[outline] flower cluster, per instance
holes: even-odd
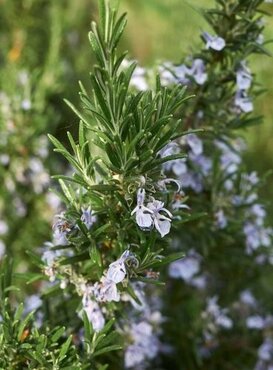
[[[154,226],[159,233],[163,237],[170,232],[171,225],[172,215],[165,207],[164,209],[164,203],[151,197],[151,201],[148,202],[146,206],[144,205],[145,199],[145,188],[139,188],[137,194],[137,205],[131,213],[131,215],[135,215],[138,226],[143,230],[151,230]],[[165,217],[164,213],[167,215]]]
[[[162,348],[159,336],[162,333],[161,324],[164,320],[160,311],[161,307],[161,303],[158,299],[156,289],[147,289],[144,284],[139,283],[133,286],[138,299],[138,303],[133,300],[129,297],[130,302],[134,306],[130,310],[128,321],[123,325],[123,332],[128,343],[126,346],[124,356],[124,363],[126,368],[146,368],[150,361],[156,358]]]

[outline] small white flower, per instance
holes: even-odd
[[[10,156],[7,154],[1,154],[0,157],[0,163],[5,166],[9,164],[10,160]]]
[[[109,280],[105,277],[102,277],[101,281],[102,285],[101,284],[100,290],[99,297],[101,301],[105,301],[109,302],[113,301],[117,302],[120,301],[120,295],[117,288],[116,283],[112,282],[114,281]]]
[[[128,334],[130,335],[130,339],[134,342],[128,346],[125,351],[125,367],[129,368],[131,367],[135,367],[140,364],[145,360],[155,358],[158,353],[159,349],[159,341],[157,337],[153,332],[153,326],[149,323],[145,321],[142,321],[138,323],[133,323]]]
[[[257,305],[257,301],[250,290],[245,290],[241,292],[240,297],[240,301],[245,304],[251,307],[255,307]]]
[[[224,39],[223,38],[216,35],[210,35],[210,34],[206,32],[203,33],[203,38],[205,39],[206,43],[206,48],[208,49],[210,48],[217,51],[221,51],[226,45],[226,43]]]
[[[32,294],[34,295],[28,296],[26,297],[24,307],[24,312],[27,313],[31,312],[32,311],[36,310],[42,305],[42,301],[38,295]]]
[[[239,90],[247,90],[250,88],[252,80],[252,76],[249,69],[246,66],[244,62],[242,62],[241,65],[236,74],[236,80],[237,86]]]
[[[265,321],[264,318],[258,315],[252,315],[254,316],[249,316],[246,320],[246,326],[250,329],[259,329],[257,330],[263,329],[265,325]]]
[[[253,104],[250,98],[249,98],[244,90],[239,90],[236,92],[235,99],[235,106],[239,107],[243,112],[248,113],[253,111]]]
[[[189,83],[189,79],[185,76],[188,75],[192,75],[191,71],[188,67],[183,64],[182,65],[176,66],[173,69],[173,71],[175,75],[177,81],[182,84],[187,84]]]
[[[25,99],[21,102],[21,106],[23,110],[27,111],[31,109],[31,101],[29,99]]]
[[[130,254],[129,250],[126,250],[118,260],[110,264],[109,268],[107,272],[106,277],[107,279],[112,281],[117,284],[124,280],[126,275],[126,271],[125,262],[127,258]]]
[[[263,34],[259,34],[256,40],[256,43],[262,45],[264,42],[264,35]]]
[[[258,353],[259,358],[264,361],[271,361],[273,358],[273,343],[272,339],[268,337],[267,339],[266,337],[263,343],[259,348]]]
[[[191,68],[187,69],[187,70],[186,74],[192,76],[197,84],[199,85],[203,85],[206,82],[207,78],[207,74],[205,71],[205,65],[202,59],[197,58],[197,59],[194,60],[192,65]]]
[[[90,230],[92,226],[96,221],[97,217],[93,215],[93,210],[92,212],[90,205],[87,209],[83,208],[82,209],[81,221],[85,224],[88,230]]]
[[[180,158],[182,159],[177,159],[169,161],[165,163],[164,163],[163,167],[165,171],[173,171],[173,173],[177,176],[179,176],[187,172],[186,158]],[[163,158],[170,155],[177,154],[180,152],[180,148],[177,143],[172,142],[172,143],[166,145],[159,153],[159,155]]]
[[[145,355],[141,349],[138,345],[133,344],[131,345],[130,345],[126,348],[124,357],[125,365],[126,368],[131,368],[136,366],[140,364],[144,361],[145,357]]]
[[[137,205],[131,213],[131,215],[137,214],[136,215],[136,221],[138,225],[141,229],[149,229],[151,228],[153,224],[153,220],[152,216],[153,212],[148,208],[144,206],[145,194],[145,189],[141,188],[139,188],[137,194]]]
[[[183,174],[180,178],[180,180],[184,188],[186,188],[188,187],[193,189],[196,193],[200,193],[203,189],[203,181],[201,173],[197,173],[189,170],[187,173]]]
[[[164,203],[160,201],[153,199],[153,201],[148,203],[147,206],[153,213],[154,226],[160,234],[162,238],[163,237],[170,232],[171,223],[172,215],[165,207],[164,209]],[[164,216],[159,212],[165,212],[169,217]]]
[[[222,209],[218,210],[215,214],[216,222],[216,226],[220,229],[224,229],[227,225],[227,219],[225,215],[223,210]]]
[[[227,316],[223,314],[220,314],[217,318],[216,316],[215,323],[221,327],[225,328],[226,329],[231,329],[233,326],[233,321]]]
[[[200,290],[204,290],[205,289],[207,285],[207,281],[206,276],[202,275],[200,276],[194,277],[190,282],[191,285],[196,288]]]
[[[145,206],[144,205],[145,195],[145,191],[143,188],[139,188],[137,196],[137,205],[133,211],[132,211],[131,215],[136,214],[136,220],[138,225],[143,229],[150,229],[153,225],[161,235],[162,237],[169,233],[171,225],[171,221],[172,215],[165,207],[164,209],[164,203],[160,201],[154,199]],[[165,212],[168,217],[167,217],[159,212]]]
[[[220,327],[227,329],[231,329],[233,326],[233,321],[225,314],[229,311],[227,309],[221,308],[218,304],[218,298],[219,297],[216,296],[209,298],[207,300],[206,316],[207,315],[212,319],[214,320],[214,323]]]
[[[42,256],[42,261],[49,266],[53,264],[55,260],[56,256],[55,251],[48,250],[44,252]],[[50,247],[51,245],[51,243],[47,243],[47,246]]]
[[[65,290],[68,285],[68,281],[69,280],[65,279],[63,280],[62,280],[60,284],[60,288],[64,290],[64,288]]]
[[[89,320],[90,321],[95,332],[98,332],[102,330],[105,324],[105,320],[100,308],[97,302],[94,301],[88,297],[83,297],[83,309],[86,313]]]
[[[202,154],[203,152],[203,144],[201,140],[196,136],[198,135],[193,134],[190,134],[186,135],[186,141],[194,155],[198,156]]]
[[[117,284],[124,280],[126,275],[126,270],[125,266],[124,261],[120,260],[118,260],[112,263],[111,263],[107,272],[106,277],[107,279],[112,281]]]
[[[200,256],[196,253],[192,251],[191,251],[188,256],[182,259],[180,259],[171,263],[169,267],[169,275],[173,278],[180,278],[187,282],[190,282],[194,276],[195,275],[199,272],[200,268]]]

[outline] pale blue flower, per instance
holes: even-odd
[[[233,326],[233,322],[227,315],[228,310],[220,307],[218,304],[218,298],[219,297],[215,296],[213,297],[208,299],[207,302],[207,307],[205,312],[214,322],[214,324],[225,329],[231,329]]]
[[[93,213],[90,206],[87,209],[83,208],[82,209],[81,221],[84,223],[88,230],[90,230],[94,223],[96,222],[97,218]]]
[[[109,280],[110,280],[117,284],[121,282],[125,279],[126,275],[126,269],[125,262],[127,259],[131,254],[129,250],[126,250],[121,256],[119,259],[112,263],[110,265],[106,274],[106,278]]]
[[[227,225],[227,219],[225,215],[223,210],[222,209],[218,210],[215,214],[216,222],[216,226],[220,229],[224,229]]]
[[[250,88],[252,81],[252,76],[250,71],[246,66],[245,62],[242,62],[239,69],[237,70],[236,75],[236,85],[237,83],[238,90],[247,90]]]
[[[131,215],[136,215],[136,221],[138,225],[141,229],[150,229],[153,225],[153,220],[152,216],[153,212],[148,208],[144,205],[145,197],[145,189],[141,188],[139,188],[137,194],[137,205],[131,213]]]
[[[207,74],[205,71],[205,65],[203,60],[198,58],[196,59],[194,59],[192,64],[191,68],[187,68],[186,73],[186,75],[192,76],[197,84],[199,85],[203,85],[206,82],[207,78]]]
[[[117,288],[116,283],[111,280],[107,279],[104,275],[101,279],[101,284],[99,285],[99,289],[98,289],[96,298],[100,301],[103,302],[109,302],[113,301],[117,302],[120,301],[120,293],[119,293]]]
[[[105,320],[101,310],[97,302],[93,301],[89,296],[84,296],[82,301],[83,305],[83,309],[86,313],[89,320],[90,321],[95,332],[98,332],[102,330],[105,324]]]
[[[169,161],[163,165],[164,171],[171,171],[177,176],[179,176],[187,172],[186,158],[180,158],[182,159],[178,159]],[[163,158],[164,158],[171,155],[177,154],[181,152],[181,150],[177,143],[172,142],[164,147],[159,153],[159,155]]]
[[[201,173],[198,173],[190,170],[184,174],[181,175],[180,178],[181,183],[183,188],[190,188],[197,193],[198,193],[202,192],[203,188],[203,179]]]
[[[192,152],[195,156],[198,156],[202,154],[203,152],[203,144],[201,140],[199,139],[197,135],[193,134],[190,134],[186,135],[186,141],[190,148]]]
[[[204,39],[206,42],[206,48],[208,49],[210,48],[217,51],[221,51],[226,45],[226,44],[225,40],[221,37],[216,35],[211,35],[207,32],[205,32],[202,34]]]
[[[240,301],[245,304],[251,307],[255,307],[257,305],[257,301],[253,294],[252,293],[248,288],[240,293]]]
[[[273,359],[273,342],[271,338],[265,338],[264,342],[262,344],[259,348],[258,353],[259,358],[264,361],[272,361]]]
[[[241,110],[242,111],[246,113],[249,113],[253,111],[253,104],[251,98],[249,98],[244,90],[239,90],[236,92],[235,99],[235,106],[239,107]]]
[[[125,368],[135,368],[147,359],[147,360],[155,358],[158,353],[159,349],[159,341],[157,337],[153,332],[153,328],[151,324],[146,321],[142,321],[138,323],[133,323],[128,333],[130,338],[132,342],[125,350]]]
[[[27,313],[31,312],[32,311],[36,310],[42,305],[42,301],[38,295],[34,294],[33,295],[27,296],[25,300],[24,307],[24,312]]]
[[[259,315],[251,315],[253,316],[249,316],[246,320],[246,324],[247,328],[251,329],[255,329],[259,330],[263,329],[265,325],[265,321],[264,318]]]
[[[153,199],[153,201],[148,203],[147,206],[152,212],[153,214],[153,219],[154,225],[158,232],[160,233],[161,237],[163,237],[170,232],[172,215],[165,207],[164,209],[164,203],[160,201]],[[167,214],[168,217],[162,214],[162,212],[166,214]]]
[[[180,259],[171,263],[169,267],[169,274],[172,278],[181,279],[188,283],[191,281],[195,274],[196,275],[200,270],[200,264],[201,260],[200,256],[196,253],[192,251],[191,251],[188,256],[182,259]]]

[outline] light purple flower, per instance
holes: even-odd
[[[264,361],[272,361],[273,359],[273,342],[271,338],[266,338],[262,344],[259,348],[258,353],[259,358]]]
[[[115,301],[116,302],[120,301],[120,294],[118,291],[116,284],[112,280],[108,280],[107,278],[103,276],[101,279],[101,283],[98,288],[96,297],[99,301],[104,302],[106,301],[107,302]]]
[[[199,85],[203,85],[206,82],[207,78],[207,74],[205,71],[205,65],[203,60],[198,58],[196,59],[194,59],[192,66],[186,70],[186,74],[192,76],[197,84]]]
[[[194,276],[195,275],[200,271],[200,261],[201,259],[199,255],[193,251],[191,251],[188,256],[182,259],[180,259],[171,263],[169,267],[169,275],[173,278],[178,278],[182,279],[187,282],[190,282]]]
[[[183,187],[184,188],[190,188],[197,193],[200,193],[203,189],[203,179],[201,174],[193,171],[189,171],[180,176],[180,180]]]
[[[255,307],[257,305],[257,301],[251,291],[247,289],[247,290],[242,291],[240,295],[240,301],[245,304],[251,307]]]
[[[97,218],[93,213],[90,206],[87,209],[83,208],[82,209],[81,221],[85,224],[88,230],[90,230],[93,224],[96,222]]]
[[[95,332],[98,332],[102,330],[105,324],[105,320],[101,310],[97,302],[93,301],[91,298],[84,296],[82,301],[83,305],[83,309],[86,313],[89,320],[90,321]]]
[[[141,364],[147,359],[151,359],[155,358],[159,350],[159,342],[157,336],[153,332],[153,328],[151,324],[146,321],[141,321],[138,323],[133,323],[129,331],[130,339],[133,343],[128,346],[125,350],[125,368],[136,368],[136,366]]]
[[[119,259],[112,263],[110,265],[106,274],[106,277],[107,279],[112,281],[117,284],[121,282],[125,279],[126,274],[126,270],[125,263],[126,259],[130,256],[130,254],[129,250],[126,250],[121,256]]]
[[[153,213],[153,217],[154,225],[158,232],[160,233],[161,237],[163,237],[170,232],[171,223],[172,215],[165,207],[164,209],[164,203],[160,201],[153,199],[153,201],[148,203],[147,206],[152,212]],[[161,213],[164,212],[169,217],[167,217]]]
[[[236,75],[236,83],[239,91],[240,90],[247,90],[250,88],[252,81],[252,76],[249,69],[246,66],[245,62],[242,62],[239,69],[237,70]]]
[[[219,297],[215,296],[207,300],[207,304],[206,313],[213,319],[215,324],[223,328],[227,329],[231,329],[233,326],[233,322],[226,314],[228,310],[220,307],[217,302]]]
[[[195,156],[198,156],[202,154],[203,152],[203,144],[201,140],[199,139],[197,135],[193,134],[190,134],[186,135],[186,141],[190,148],[192,152]]]
[[[255,329],[260,330],[264,328],[265,322],[264,318],[258,315],[252,315],[254,316],[249,316],[246,320],[246,324],[247,328],[251,329]]]
[[[205,32],[202,34],[204,39],[206,42],[206,48],[208,49],[210,48],[217,51],[221,51],[226,45],[226,44],[225,40],[221,37],[216,35],[210,35],[209,33]]]
[[[227,219],[225,215],[223,210],[222,209],[218,210],[215,214],[216,222],[216,226],[220,229],[224,229],[227,225]]]
[[[138,225],[141,229],[149,229],[151,228],[153,224],[153,220],[152,216],[153,212],[148,208],[144,206],[145,196],[145,189],[141,188],[139,188],[137,194],[137,205],[131,213],[131,215],[136,215],[136,221]]]
[[[250,98],[249,98],[244,90],[239,90],[236,92],[235,99],[235,106],[239,107],[241,110],[242,111],[246,113],[249,113],[253,111],[253,104]]]
[[[163,167],[165,171],[171,171],[177,176],[179,176],[186,173],[187,171],[186,159],[185,158],[181,158],[181,159],[172,160],[167,162],[168,163],[164,163]],[[162,158],[172,155],[180,153],[180,147],[175,143],[171,143],[167,145],[159,152],[159,153]]]

